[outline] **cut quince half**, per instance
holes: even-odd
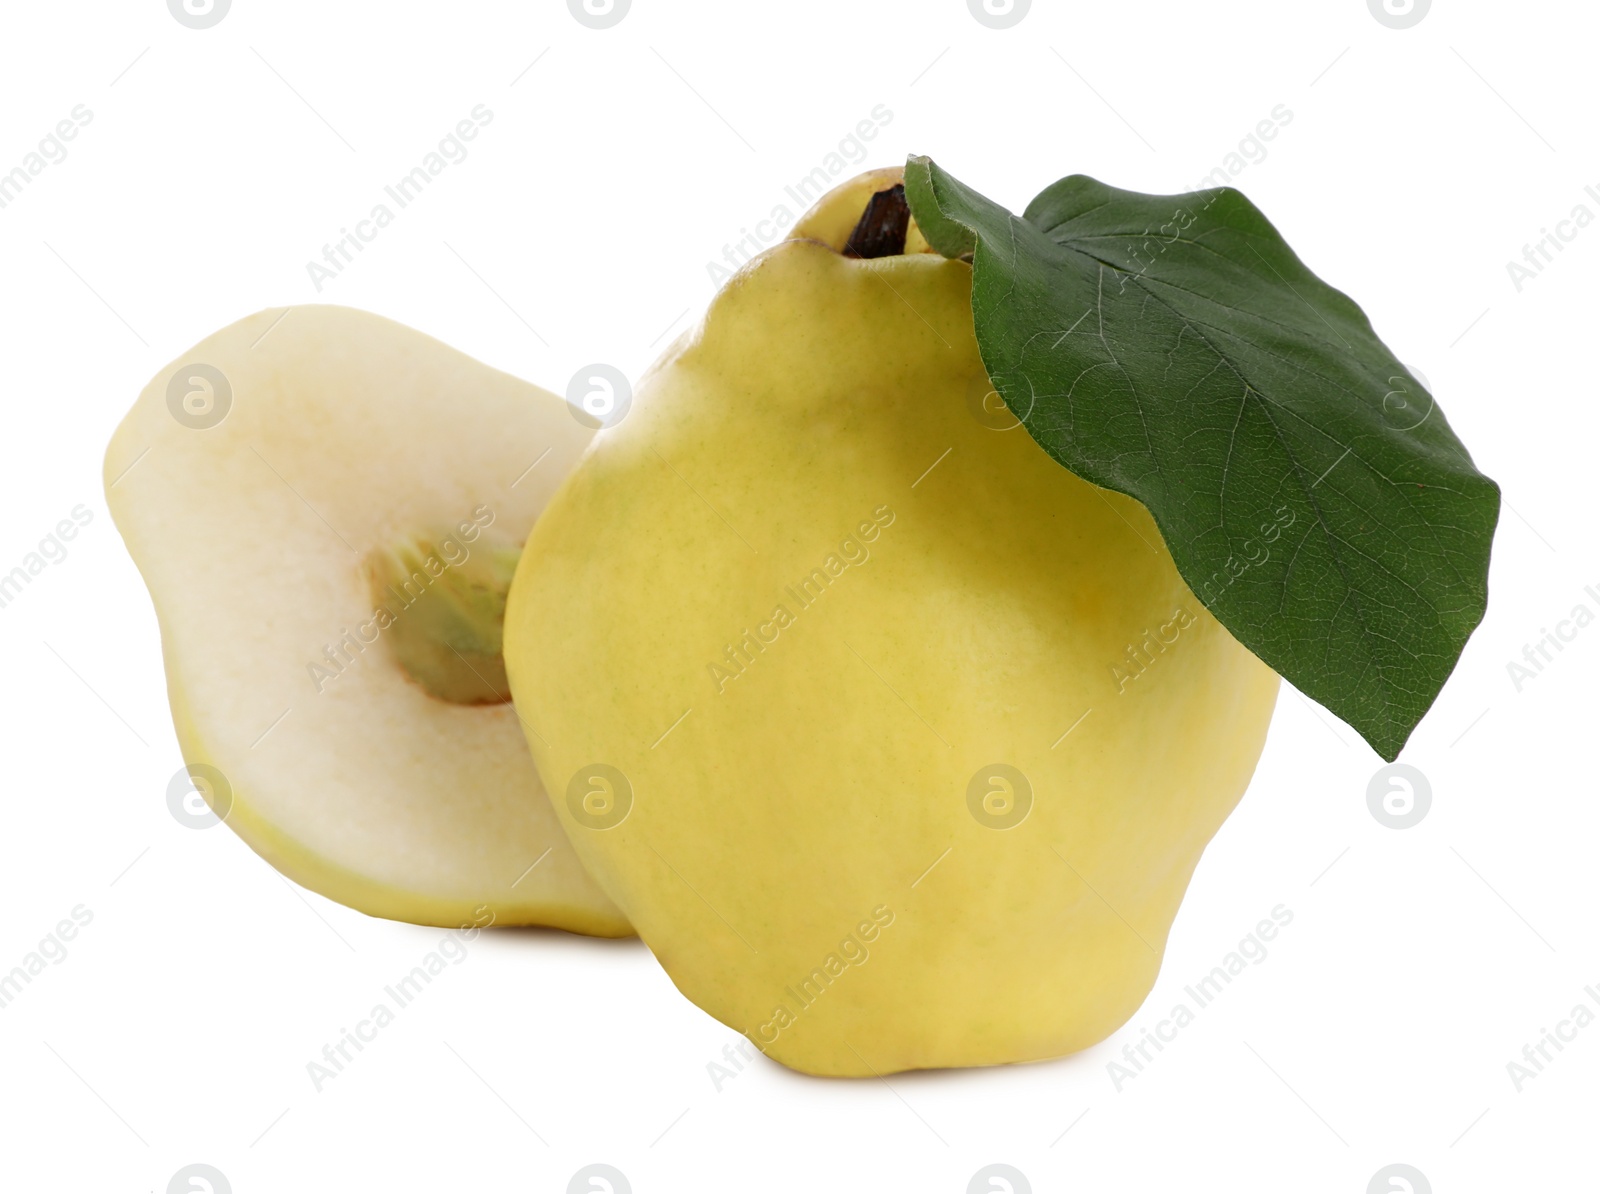
[[[583,869],[554,814],[530,760],[500,658],[501,624],[510,577],[534,522],[593,434],[558,397],[484,365],[423,334],[372,314],[329,305],[262,311],[208,337],[166,368],[145,389],[112,438],[104,465],[109,508],[150,590],[160,625],[171,707],[184,759],[212,810],[284,876],[371,915],[430,925],[541,924],[599,936],[627,936],[631,926]]]

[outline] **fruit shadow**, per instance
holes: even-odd
[[[855,1076],[815,1075],[793,1070],[770,1058],[763,1057],[762,1061],[784,1081],[799,1090],[821,1084],[849,1085],[882,1082],[892,1083],[894,1088],[912,1091],[919,1089],[930,1090],[959,1083],[969,1085],[978,1082],[1004,1082],[1008,1076],[1025,1072],[1031,1076],[1045,1070],[1065,1077],[1078,1075],[1104,1063],[1095,1058],[1092,1047],[1078,1053],[1060,1057],[1010,1063],[906,1070],[878,1075]]]
[[[500,943],[507,948],[548,951],[552,948],[561,947],[586,952],[603,951],[613,955],[617,951],[642,951],[648,955],[648,949],[637,935],[624,937],[600,937],[555,927],[535,925],[495,926],[485,929],[485,939]]]

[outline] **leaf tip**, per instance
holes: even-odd
[[[935,178],[938,168],[929,156],[912,154],[908,156],[904,172],[905,193],[914,219],[931,247],[947,258],[957,258],[973,251],[977,242],[973,228],[946,213],[938,195]]]

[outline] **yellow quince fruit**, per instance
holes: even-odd
[[[628,921],[585,872],[549,806],[527,754],[501,662],[501,620],[519,549],[547,500],[594,434],[554,395],[505,375],[409,328],[351,308],[312,306],[259,312],[203,340],[152,380],[116,431],[105,458],[109,508],[154,598],[173,716],[189,776],[175,775],[174,808],[186,824],[206,824],[206,806],[289,879],[371,915],[435,925],[542,924],[605,937],[630,934]]]
[[[785,1065],[814,1074],[859,1075],[1052,1058],[1099,1042],[1130,1017],[1153,986],[1171,923],[1203,849],[1243,793],[1262,748],[1279,678],[1213,619],[1182,581],[1151,517],[1137,501],[1095,487],[1053,462],[994,394],[974,341],[969,264],[930,253],[893,192],[900,172],[879,170],[832,191],[781,243],[744,266],[640,383],[628,417],[600,434],[532,531],[512,585],[504,630],[508,677],[545,785],[579,855],[690,999]]]

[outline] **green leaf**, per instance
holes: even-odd
[[[913,215],[932,247],[949,257],[972,253],[974,327],[985,366],[1007,405],[1051,456],[1084,479],[1137,498],[1150,510],[1186,583],[1233,635],[1285,678],[1355,727],[1384,758],[1393,760],[1435,698],[1486,608],[1489,549],[1499,510],[1499,488],[1477,470],[1424,385],[1381,343],[1360,307],[1311,273],[1252,202],[1231,187],[1178,196],[1146,196],[1073,175],[1045,189],[1019,218],[960,183],[927,158],[912,157],[904,180]]]

